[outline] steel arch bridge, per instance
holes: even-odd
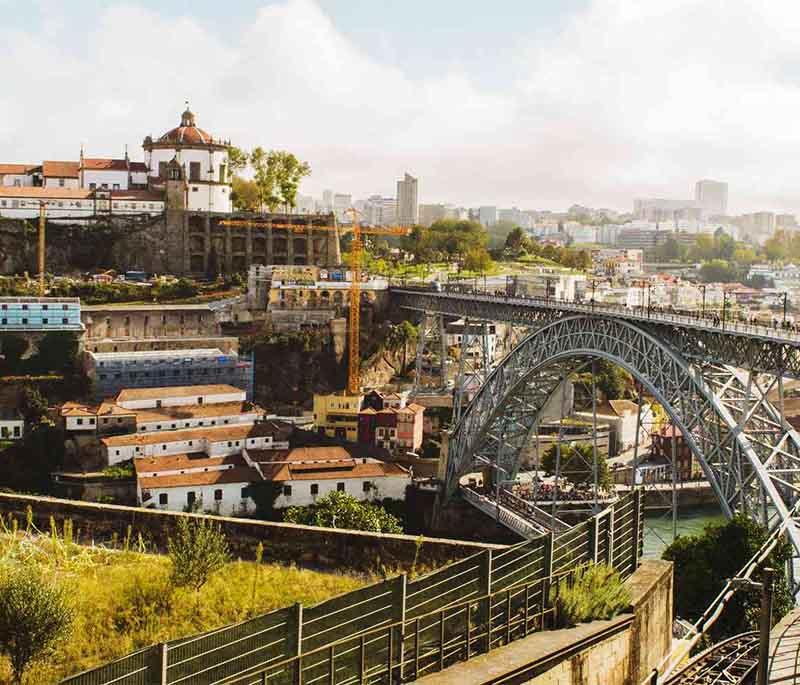
[[[695,337],[690,329],[668,321],[616,315],[584,305],[545,307],[511,298],[421,293],[407,290],[393,293],[401,307],[436,313],[518,322],[527,318],[534,330],[492,371],[451,432],[446,455],[445,496],[449,496],[458,486],[459,478],[473,469],[476,455],[490,459],[514,475],[518,468],[521,452],[536,428],[541,410],[564,378],[594,358],[603,358],[625,369],[658,401],[681,431],[728,517],[738,510],[774,528],[784,523],[796,555],[800,558],[800,531],[792,517],[800,489],[800,437],[768,399],[769,392],[781,383],[782,375],[797,376],[792,356],[797,351],[792,343],[736,334],[741,340],[726,339],[732,332],[713,336],[706,331]]]

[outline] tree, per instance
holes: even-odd
[[[524,232],[518,225],[506,236],[505,247],[515,251],[523,249],[526,237]]]
[[[198,592],[213,573],[223,567],[230,559],[229,549],[226,539],[219,526],[208,519],[191,519],[185,516],[178,519],[175,536],[168,539],[168,554],[172,565],[171,582],[175,587],[189,587]]]
[[[470,271],[481,273],[485,273],[491,268],[493,263],[491,257],[485,248],[481,247],[474,247],[468,252],[464,261],[464,268]]]
[[[296,196],[300,181],[311,173],[311,169],[308,163],[299,161],[293,154],[285,151],[272,150],[268,152],[257,146],[250,155],[250,162],[255,172],[255,183],[257,188],[260,208],[267,207],[273,212],[281,203],[291,208],[295,206]]]
[[[247,211],[254,212],[259,210],[259,192],[257,184],[252,180],[247,180],[235,174],[232,179],[232,186],[231,197],[234,208],[239,211]]]
[[[575,484],[593,484],[594,480],[593,461],[593,445],[582,443],[574,445],[562,444],[560,450],[560,465],[559,472],[560,476]],[[611,479],[606,456],[598,451],[597,457],[598,483],[600,487],[606,488],[610,486]],[[557,449],[554,445],[542,455],[541,467],[549,477],[556,474]]]
[[[738,273],[737,269],[728,262],[720,259],[713,259],[702,264],[700,271],[700,275],[703,281],[708,282],[730,282],[736,280]]]
[[[760,548],[768,535],[763,527],[744,515],[738,514],[726,523],[707,526],[701,535],[679,537],[663,552],[663,558],[674,563],[675,606],[677,615],[689,620],[695,620],[704,612],[710,601],[721,590],[726,579],[734,577],[745,564]],[[714,643],[744,631],[757,629],[760,610],[760,593],[745,590],[736,593],[709,633]],[[794,606],[786,578],[785,567],[791,556],[791,548],[786,540],[782,539],[761,567],[770,566],[776,570],[773,610],[773,625]],[[759,581],[760,569],[752,580]]]
[[[398,519],[380,506],[360,501],[353,496],[344,492],[334,491],[319,499],[314,505],[307,507],[289,507],[284,516],[284,521],[297,524],[385,533],[403,533],[402,528]]]
[[[31,373],[45,373],[49,372],[66,373],[73,371],[77,364],[79,345],[78,338],[75,333],[67,331],[53,331],[45,334],[40,341],[37,353],[30,360],[29,364]]]
[[[25,385],[19,390],[17,401],[19,410],[27,425],[38,424],[47,412],[47,403],[37,388],[29,385]]]
[[[228,165],[231,173],[236,174],[242,171],[248,166],[249,154],[245,151],[235,146],[230,146],[228,149]]]
[[[13,572],[0,585],[0,650],[9,657],[15,681],[21,684],[24,673],[31,664],[44,660],[51,655],[56,645],[70,634],[74,614],[63,588],[47,580],[33,567],[27,565]]]

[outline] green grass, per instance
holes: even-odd
[[[37,566],[46,577],[57,580],[68,589],[76,614],[71,639],[62,643],[49,661],[33,668],[26,679],[27,685],[42,685],[56,682],[69,675],[94,667],[148,645],[213,629],[298,602],[308,606],[342,593],[351,591],[371,581],[367,578],[318,572],[273,564],[233,561],[215,574],[197,595],[189,590],[172,588],[169,583],[170,563],[166,557],[139,551],[135,542],[119,543],[120,549],[81,546],[71,542],[72,532],[69,526],[59,535],[39,533],[31,528],[26,532],[4,527],[0,535],[0,579],[20,564]],[[0,683],[11,683],[10,669],[6,657],[0,657]]]
[[[631,600],[629,590],[624,584],[618,572],[606,564],[589,564],[576,571],[573,583],[560,588],[554,597],[559,627],[570,627],[585,622],[601,619],[610,619],[629,607]]]

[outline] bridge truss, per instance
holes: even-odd
[[[520,466],[520,456],[537,427],[541,410],[565,377],[599,357],[623,368],[662,406],[685,439],[728,518],[738,510],[772,528],[783,526],[796,554],[800,558],[800,530],[792,514],[800,492],[800,436],[784,418],[780,399],[777,407],[768,400],[772,394],[782,399],[782,380],[785,375],[797,376],[800,369],[793,361],[795,354],[783,341],[749,340],[743,333],[718,335],[721,341],[705,331],[695,336],[680,324],[610,315],[605,312],[572,312],[562,308],[530,307],[497,297],[495,320],[529,320],[532,332],[500,362],[460,416],[448,439],[444,493],[447,498],[458,488],[460,478],[474,469],[475,461],[490,460],[513,477]],[[414,293],[400,291],[399,305],[458,317],[470,313],[491,319],[490,306],[468,307],[466,297]],[[472,302],[489,305],[472,295]]]

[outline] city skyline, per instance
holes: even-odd
[[[575,202],[629,212],[633,197],[680,197],[700,178],[720,178],[730,184],[730,214],[758,211],[799,212],[800,198],[792,185],[792,161],[800,149],[790,117],[800,93],[792,78],[796,68],[793,28],[800,23],[800,8],[780,1],[757,9],[743,3],[726,3],[723,17],[711,2],[697,8],[687,0],[662,7],[610,0],[589,0],[564,4],[509,2],[502,13],[475,5],[462,12],[446,1],[425,16],[425,30],[411,40],[413,21],[397,10],[357,6],[344,0],[287,0],[241,3],[231,10],[208,2],[159,4],[144,0],[129,4],[86,2],[73,12],[46,2],[20,8],[0,30],[0,56],[28,68],[10,71],[0,100],[5,115],[0,124],[0,161],[25,163],[41,159],[74,159],[82,142],[91,156],[121,156],[127,144],[133,158],[140,159],[142,139],[170,126],[188,98],[203,127],[242,146],[288,149],[311,163],[313,172],[300,191],[318,196],[324,188],[340,188],[356,197],[392,194],[395,181],[407,168],[424,181],[418,201],[560,210]],[[763,102],[770,102],[770,126],[764,125]],[[421,3],[410,2],[408,16],[422,11]],[[144,49],[142,44],[169,46],[168,51]],[[739,44],[764,46],[759,51],[738,48]],[[80,29],[87,40],[74,39]]]

